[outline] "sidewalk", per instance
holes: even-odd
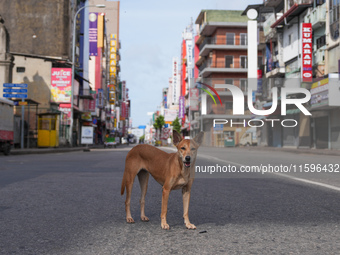
[[[60,153],[78,151],[82,151],[88,147],[85,146],[79,146],[75,147],[68,147],[48,148],[26,148],[22,149],[18,148],[19,149],[14,149],[12,148],[10,152],[10,155],[16,155],[35,154],[39,154],[56,153]],[[102,144],[97,144],[99,145],[90,145],[89,144],[88,149],[92,150],[93,149],[102,149],[104,148]],[[116,147],[119,148],[126,147],[126,145],[120,145]]]

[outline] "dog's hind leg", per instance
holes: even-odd
[[[141,189],[141,197],[140,201],[141,211],[141,220],[146,222],[149,221],[149,218],[145,216],[145,198],[147,191],[149,177],[149,173],[145,170],[141,170],[138,174],[138,177]]]
[[[134,181],[135,175],[134,175],[130,173],[126,175],[126,198],[125,205],[126,215],[126,219],[127,223],[134,223],[134,221],[131,215],[130,206],[131,197],[132,189]]]

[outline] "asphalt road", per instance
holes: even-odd
[[[182,204],[181,191],[174,191],[170,194],[168,216],[169,231],[160,228],[161,186],[150,177],[148,192],[146,198],[146,215],[151,219],[147,223],[139,221],[139,201],[140,191],[138,181],[135,181],[132,197],[132,215],[137,223],[133,224],[125,224],[124,197],[120,195],[120,190],[125,158],[129,148],[116,149],[99,149],[88,152],[77,152],[37,155],[0,156],[0,254],[217,254],[338,254],[340,249],[340,190],[340,173],[273,173],[269,174],[255,173],[197,173],[192,191],[190,207],[190,220],[197,226],[197,230],[186,230],[182,218]],[[234,165],[239,170],[242,165],[281,164],[339,164],[339,158],[334,156],[302,155],[287,153],[238,149],[200,148],[196,166]]]

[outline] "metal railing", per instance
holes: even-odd
[[[236,45],[241,46],[239,45],[247,46],[247,38],[242,39],[237,37],[234,39],[228,41],[228,43],[226,38],[221,36],[222,37],[206,37],[200,45],[199,48],[200,52],[204,47],[206,45],[228,45],[233,46],[231,45]]]
[[[238,58],[236,58],[228,60],[224,59],[218,59],[215,61],[214,62],[210,59],[202,63],[203,64],[199,67],[199,71],[203,71],[206,68],[242,68],[246,69],[247,67],[247,60],[246,58],[242,59]]]

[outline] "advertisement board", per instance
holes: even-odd
[[[71,89],[72,73],[72,69],[70,68],[52,68],[51,71],[51,100],[52,102],[63,103],[71,103]]]
[[[93,127],[91,126],[82,126],[81,131],[81,144],[93,144]]]
[[[91,12],[93,13],[89,13],[89,50],[90,56],[97,56],[98,54],[98,50],[97,52],[98,46],[98,21],[97,23],[98,17],[98,13],[97,13]]]
[[[303,23],[302,26],[302,72],[303,82],[311,82],[312,80],[313,75],[312,66],[312,57],[313,53],[312,44],[312,27],[311,23]]]
[[[172,122],[176,119],[177,115],[177,112],[179,111],[172,109],[165,109],[164,112],[164,118],[165,122]]]

